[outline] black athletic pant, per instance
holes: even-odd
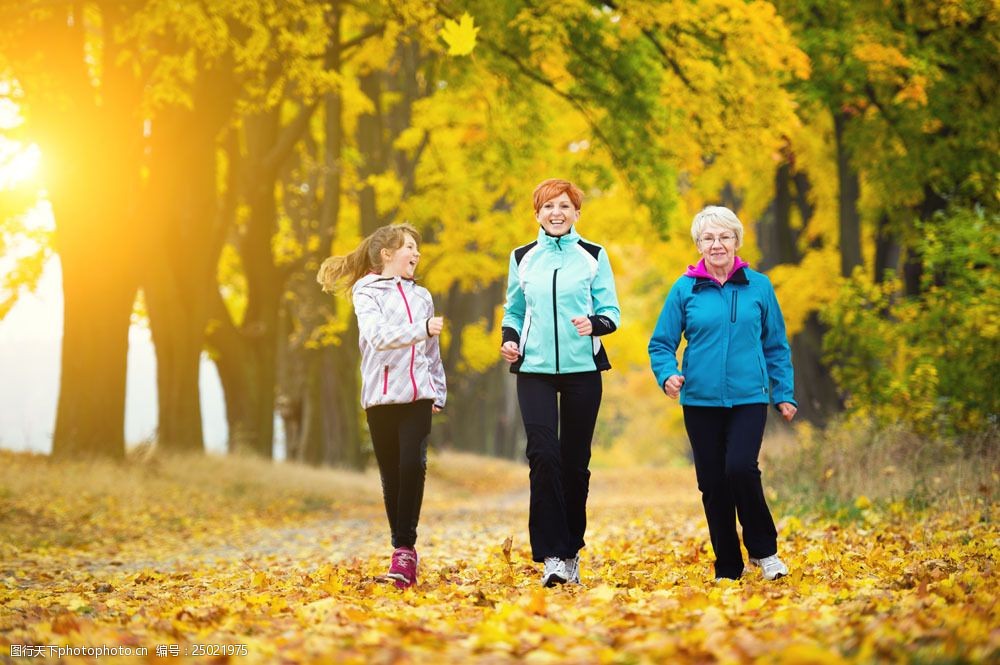
[[[392,547],[414,547],[417,537],[417,526],[422,502],[426,472],[427,440],[431,428],[432,400],[419,400],[412,403],[373,406],[365,410],[381,479],[385,506],[391,532]]]
[[[743,529],[743,541],[750,556],[758,559],[777,554],[775,526],[764,496],[758,461],[767,414],[767,404],[750,404],[731,407],[709,407],[683,406],[684,421],[693,452],[698,485],[701,492],[715,558],[715,576],[736,579],[742,574],[744,564],[736,524],[737,514]]]
[[[583,547],[586,528],[586,503],[589,489],[591,444],[602,395],[602,381],[599,371],[559,375],[535,374],[517,374],[518,399],[527,437],[526,453],[529,463],[530,494],[529,531],[533,561],[540,562],[548,557],[571,558]]]

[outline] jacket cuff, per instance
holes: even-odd
[[[797,401],[793,398],[786,397],[784,398],[772,398],[772,404],[776,411],[781,412],[778,408],[778,404],[783,403],[789,403],[793,405],[798,410],[798,405]]]
[[[429,324],[430,318],[425,319],[425,330],[427,334],[428,338],[433,337],[429,329]]]
[[[595,315],[588,317],[592,325],[593,330],[592,331],[591,336],[597,337],[609,334],[615,331],[617,327],[611,319],[602,315]]]
[[[520,335],[514,328],[505,326],[502,329],[502,344],[512,341],[519,344],[520,342]]]

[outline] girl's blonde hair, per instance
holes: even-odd
[[[369,272],[381,272],[383,265],[381,250],[386,249],[394,252],[403,246],[407,234],[411,235],[419,246],[421,239],[419,232],[408,223],[399,223],[381,227],[363,240],[353,251],[346,255],[329,257],[322,264],[317,274],[317,281],[322,287],[323,291],[329,293],[344,292],[359,279]]]

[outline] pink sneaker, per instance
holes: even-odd
[[[417,580],[417,570],[419,558],[414,548],[407,547],[399,547],[394,550],[391,565],[387,577],[393,579],[397,588],[404,589],[416,584]]]

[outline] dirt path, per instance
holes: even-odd
[[[192,541],[152,558],[149,548],[136,548],[144,555],[130,558],[125,551],[106,558],[93,553],[65,560],[66,566],[88,572],[96,578],[109,574],[125,574],[148,570],[162,573],[214,569],[242,562],[253,568],[270,562],[325,561],[333,564],[380,556],[389,549],[385,515],[376,496],[360,497],[357,505],[352,506],[349,515],[308,520],[300,526],[274,527],[232,532],[227,539],[209,538],[204,541]],[[474,539],[470,549],[499,547],[509,536],[516,547],[527,547],[527,512],[529,497],[526,466],[523,486],[494,493],[469,494],[457,497],[432,476],[428,481],[421,519],[419,550],[426,561],[449,557],[455,541]],[[645,471],[629,470],[594,471],[588,505],[592,533],[606,525],[621,525],[641,514],[658,514],[675,529],[688,534],[700,524],[701,505],[690,469]]]

